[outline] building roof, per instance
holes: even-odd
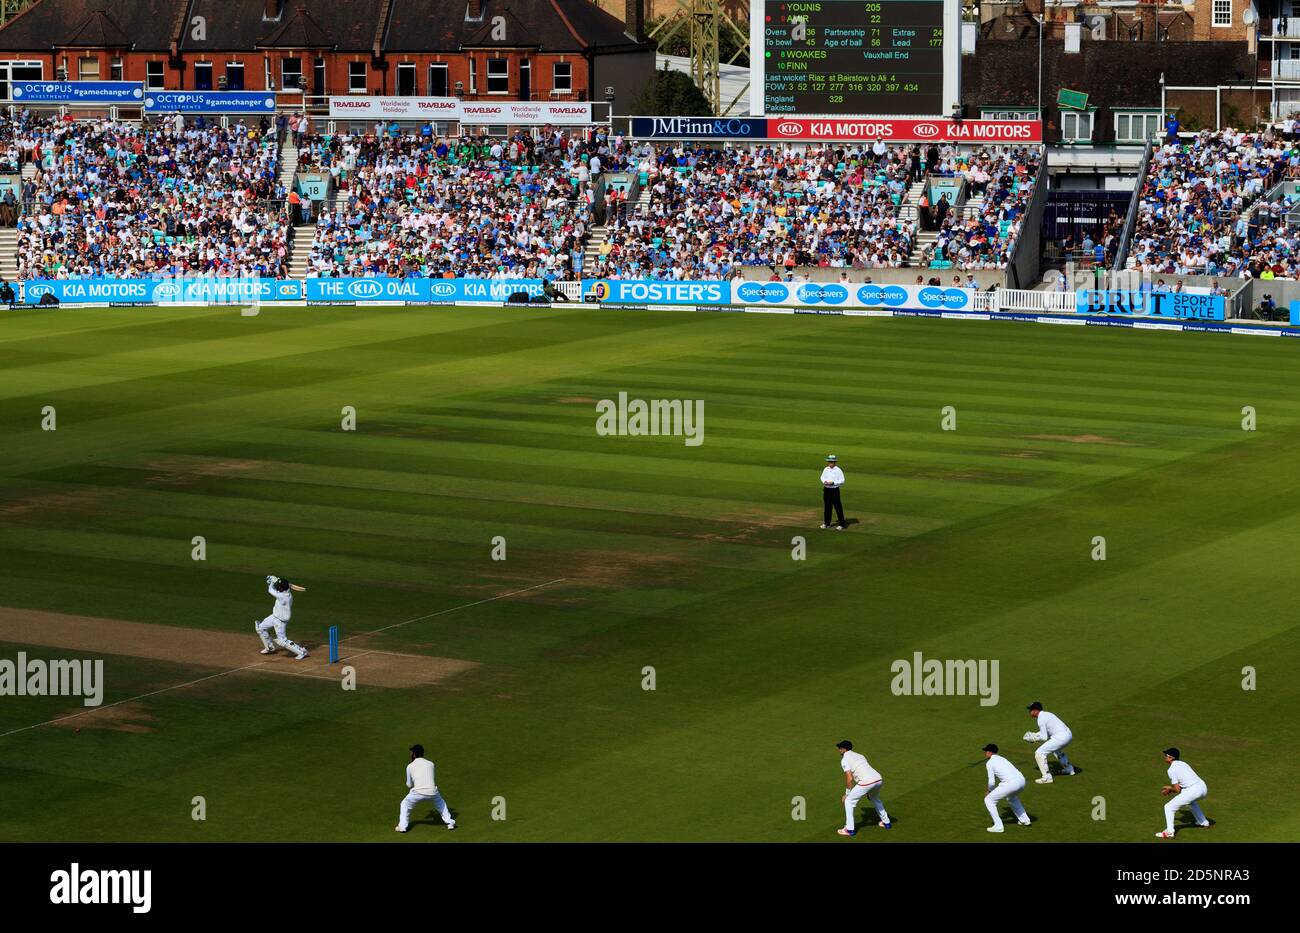
[[[29,51],[50,50],[56,47],[86,47],[97,31],[103,31],[108,46],[120,46],[125,38],[126,45],[141,50],[168,50],[171,30],[176,17],[177,0],[41,0],[36,4],[15,16],[0,31],[0,51]]]
[[[1083,42],[1079,53],[1065,53],[1063,43],[1050,40],[1043,45],[1042,73],[1044,106],[1053,111],[1058,91],[1061,87],[1088,92],[1091,102],[1103,106],[1160,106],[1160,75],[1164,73],[1167,87],[1233,84],[1248,80],[1253,63],[1245,41],[1154,42],[1146,41]],[[975,54],[962,56],[962,98],[973,106],[1037,106],[1038,50],[1036,35],[1032,40],[997,42],[994,54],[981,54],[978,44]]]
[[[180,51],[250,51],[256,48],[334,48],[340,51],[368,52],[372,49],[376,25],[382,13],[383,0],[285,0],[279,19],[264,20],[265,0],[193,0],[192,16],[203,16],[207,25],[205,39],[195,39],[188,28],[182,38]],[[65,2],[69,0],[42,0],[42,3]],[[168,0],[175,5],[186,0]]]
[[[465,0],[394,0],[385,49],[390,52],[457,51],[464,47],[538,48],[549,52],[578,52],[594,46],[606,47],[635,45],[626,34],[621,20],[600,9],[592,0],[482,0],[482,19],[470,20]],[[492,38],[494,17],[505,18],[505,40]]]
[[[64,48],[129,48],[133,43],[105,8],[92,11],[83,22],[73,28],[57,45]]]
[[[265,0],[40,0],[0,29],[0,52],[40,51],[60,47],[109,47],[126,45],[138,51],[167,52],[177,37],[180,51],[251,51],[258,48],[331,48],[347,52],[371,52],[386,4],[390,11],[383,42],[384,52],[458,51],[464,47],[534,48],[554,52],[580,52],[595,46],[603,49],[635,46],[621,20],[600,9],[592,0],[483,0],[483,18],[470,21],[466,0],[327,0],[285,0],[278,19],[264,20]],[[506,40],[492,38],[492,25],[497,15],[505,18]],[[204,29],[196,39],[187,17],[203,17]]]
[[[325,48],[332,48],[337,44],[331,32],[316,22],[304,3],[297,2],[292,10],[282,15],[283,25],[269,36],[258,43],[258,47],[265,48],[318,49]]]
[[[519,19],[508,5],[494,11],[492,17],[484,17],[477,27],[462,36],[460,45],[464,48],[518,48],[522,46],[536,49],[540,42],[533,37],[532,32]]]

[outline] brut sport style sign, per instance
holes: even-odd
[[[1215,320],[1224,320],[1224,296],[1141,290],[1082,290],[1077,293],[1077,312],[1095,314],[1136,315],[1186,319]]]

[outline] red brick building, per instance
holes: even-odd
[[[8,101],[10,79],[141,80],[148,88],[176,90],[278,90],[283,103],[297,103],[304,91],[313,106],[332,95],[459,96],[470,100],[603,101],[612,86],[616,108],[629,106],[654,69],[653,48],[643,40],[643,0],[626,0],[626,24],[588,0],[40,0],[0,29],[0,101]],[[283,92],[301,86],[303,92]]]

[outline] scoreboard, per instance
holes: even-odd
[[[960,0],[751,0],[751,112],[757,115],[897,115],[948,116],[959,98]]]

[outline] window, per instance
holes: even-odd
[[[323,96],[327,93],[326,88],[326,61],[322,58],[318,58],[314,60],[313,70],[314,72],[314,80],[313,84],[314,94],[318,96]]]
[[[471,56],[469,60],[469,89],[470,93],[477,93],[477,73],[476,60]]]
[[[294,90],[302,87],[302,59],[295,57],[285,57],[281,63],[281,89],[286,90]]]
[[[1232,15],[1232,0],[1213,0],[1212,9],[1212,27],[1231,27],[1233,22]]]
[[[1061,134],[1063,142],[1090,142],[1092,138],[1093,122],[1094,113],[1090,112],[1067,112],[1063,111],[1061,117]]]
[[[11,96],[10,81],[43,80],[43,67],[40,62],[0,61],[0,100],[9,100]]]
[[[519,98],[522,100],[532,100],[531,75],[531,62],[527,59],[523,59],[520,63],[520,75]]]
[[[88,80],[98,80],[100,76],[100,63],[98,58],[93,58],[87,57],[78,59],[78,79],[83,81]]]
[[[553,88],[555,92],[572,93],[572,64],[567,62],[556,62],[553,66]]]
[[[986,120],[1001,120],[1014,121],[1039,120],[1039,114],[1037,110],[1009,110],[981,109],[980,118]]]
[[[399,63],[397,69],[397,81],[396,92],[398,96],[414,96],[416,92],[416,65],[412,63]]]
[[[150,61],[146,63],[146,86],[148,89],[157,90],[164,88],[164,63],[160,61]]]
[[[367,67],[365,62],[353,62],[349,64],[349,93],[354,94],[365,94],[367,91]]]
[[[200,91],[211,91],[213,87],[213,64],[210,62],[196,62],[194,65],[194,89]]]
[[[507,59],[489,58],[487,62],[487,90],[489,94],[507,94],[509,90],[509,63]]]
[[[1159,112],[1116,112],[1115,117],[1115,142],[1120,143],[1145,143],[1147,139],[1159,134],[1162,130]]]
[[[113,58],[110,64],[110,80],[119,81],[123,80],[124,71],[122,58]]]
[[[229,91],[245,90],[244,73],[244,66],[242,62],[228,62],[225,69],[226,87]]]
[[[449,65],[442,63],[433,63],[429,67],[428,92],[430,96],[448,96],[449,90]]]

